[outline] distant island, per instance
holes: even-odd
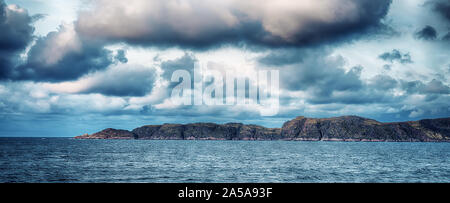
[[[354,116],[347,116],[328,118],[308,118],[301,116],[289,121],[288,121],[280,128],[268,128],[257,125],[247,125],[240,123],[217,124],[213,123],[176,124],[148,125],[139,127],[131,131],[125,130],[121,130],[109,128],[93,134],[87,134],[75,137],[77,139],[137,139],[160,140],[283,140],[306,141],[346,141],[401,142],[450,142],[450,118],[428,119],[416,121],[383,123],[375,120]]]

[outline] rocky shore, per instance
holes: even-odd
[[[386,142],[450,142],[450,118],[428,119],[416,121],[385,123],[370,119],[354,116],[346,116],[330,118],[307,118],[302,116],[286,122],[281,128],[268,128],[256,125],[247,125],[240,123],[217,124],[213,123],[176,124],[148,125],[139,127],[131,131],[125,130],[120,130],[109,128],[93,134],[87,134],[75,137],[77,139],[139,139],[162,140],[287,140],[310,141],[363,141]]]

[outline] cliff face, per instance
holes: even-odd
[[[138,139],[171,139],[178,140],[176,139],[195,140],[266,140],[279,139],[280,129],[272,129],[254,125],[246,125],[239,123],[229,123],[221,125],[212,123],[196,123],[192,124],[188,124],[184,125],[176,124],[152,125],[140,127],[133,130],[132,132],[136,135]]]
[[[319,119],[300,117],[285,123],[282,128],[281,137],[287,138],[292,140],[333,141],[450,141],[450,118],[436,119],[430,119],[417,121],[390,123],[382,123],[374,120],[353,116],[346,116],[342,117]]]
[[[100,132],[89,135],[88,134],[76,137],[78,139],[141,139],[164,140],[294,140],[317,141],[450,141],[450,118],[434,119],[407,122],[387,123],[382,123],[374,120],[353,116],[344,116],[342,117],[317,119],[313,118],[299,117],[287,122],[281,128],[267,128],[256,125],[246,125],[239,123],[216,124],[212,123],[176,124],[152,125],[143,126],[130,131],[123,130],[107,129]]]
[[[87,134],[76,137],[78,139],[140,139],[163,140],[275,140],[280,139],[281,132],[279,128],[267,128],[256,125],[246,125],[239,123],[229,123],[221,125],[212,123],[195,123],[186,125],[178,124],[150,125],[140,127],[130,131],[123,130],[107,129],[91,135]]]
[[[93,134],[92,135],[86,134],[79,136],[78,136],[74,138],[81,139],[134,139],[137,137],[132,132],[125,130],[120,130],[109,128]]]

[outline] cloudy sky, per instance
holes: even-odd
[[[450,117],[450,0],[276,0],[219,0],[137,0],[121,1],[99,0],[0,0],[0,136],[74,136],[85,133],[92,133],[107,127],[130,129],[146,124],[204,122],[243,122],[278,127],[285,121],[300,115],[311,117],[326,117],[346,115],[357,115],[387,122],[425,119],[424,118]],[[279,70],[280,82],[280,108],[277,116],[265,117],[260,115],[258,109],[251,106],[226,105],[220,106],[177,106],[170,103],[170,94],[175,84],[170,81],[172,72],[178,69],[192,70],[196,62],[233,71],[237,77],[260,70]]]

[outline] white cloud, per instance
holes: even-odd
[[[81,43],[79,38],[74,28],[73,24],[62,24],[57,32],[54,33],[49,36],[47,41],[45,41],[45,46],[41,51],[41,56],[39,57],[43,62],[43,64],[48,65],[53,65],[61,60],[67,53],[72,52],[81,52]]]
[[[422,109],[420,109],[412,111],[409,115],[410,118],[415,118],[421,116],[425,113]]]

